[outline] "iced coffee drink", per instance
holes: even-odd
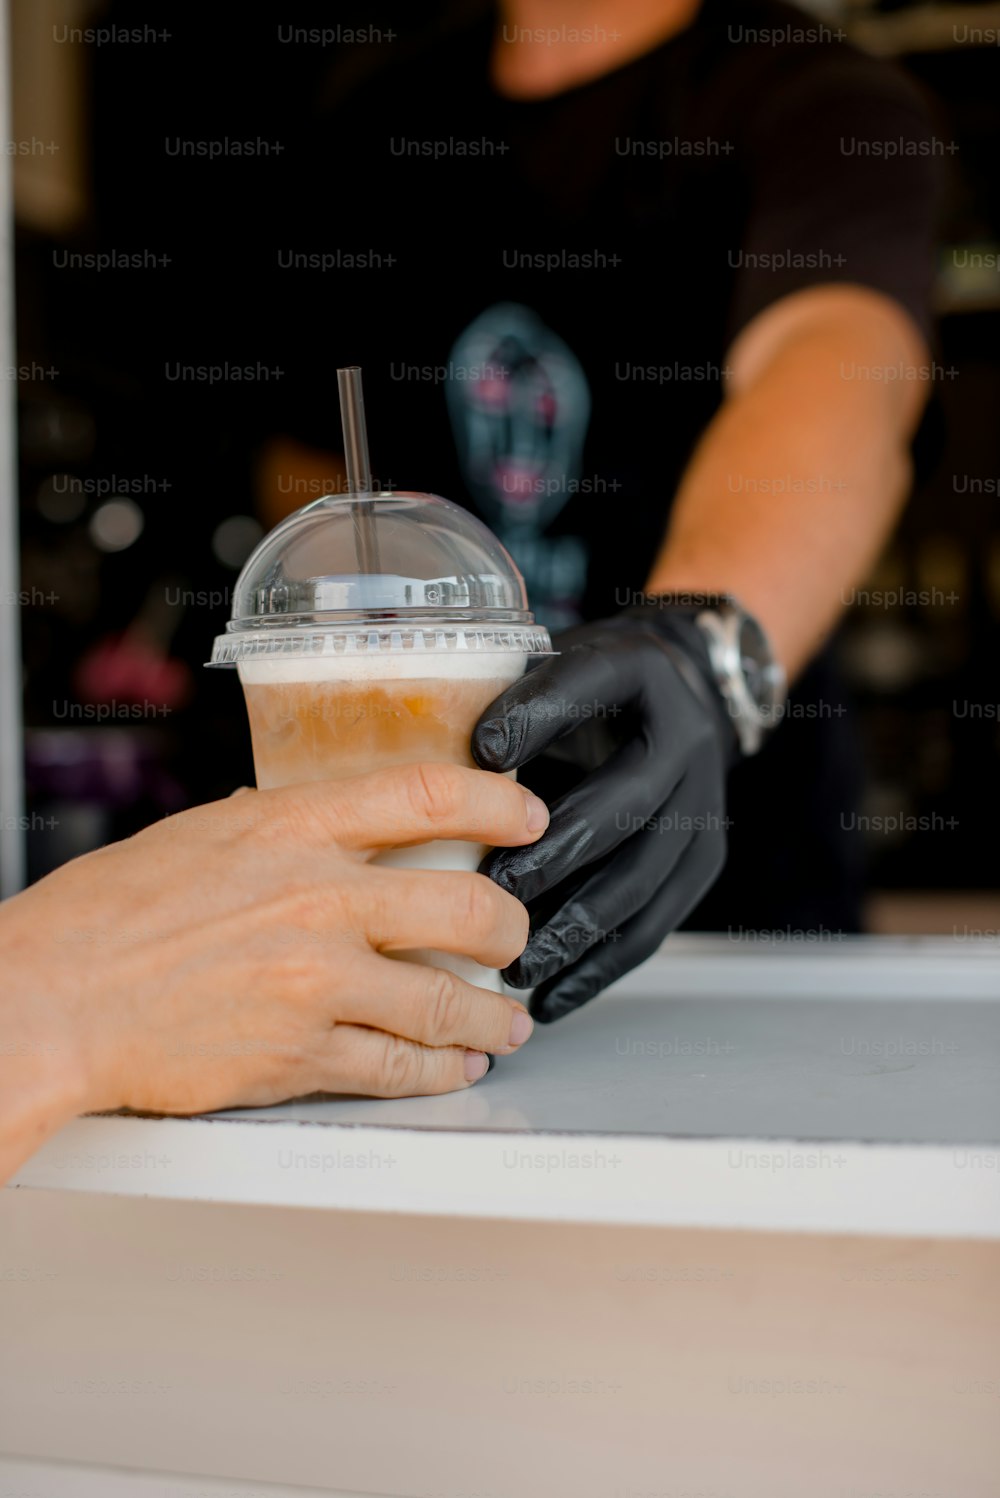
[[[212,664],[235,664],[245,691],[258,787],[265,789],[321,779],[343,779],[383,767],[442,761],[472,767],[471,734],[483,710],[529,667],[532,657],[552,651],[548,636],[527,611],[522,581],[512,560],[485,527],[467,512],[431,495],[393,493],[371,498],[380,573],[348,572],[354,558],[355,536],[349,496],[329,496],[297,513],[263,540],[236,583],[232,621],[215,645]],[[465,841],[440,841],[381,853],[379,863],[415,869],[475,870],[487,849]],[[500,975],[453,953],[413,952],[405,957],[446,967],[478,985],[500,990]]]
[[[523,579],[509,554],[487,528],[467,511],[433,494],[371,491],[359,370],[339,370],[348,493],[325,496],[297,512],[266,536],[246,563],[234,589],[232,619],[214,644],[211,665],[236,665],[245,691],[259,789],[356,776],[376,769],[422,762],[446,762],[472,767],[470,737],[482,711],[540,655],[551,654],[550,638],[528,610]],[[486,849],[461,841],[437,841],[381,853],[377,861],[399,867],[475,871]],[[454,970],[478,985],[500,989],[500,975],[450,953],[420,952],[399,955]]]

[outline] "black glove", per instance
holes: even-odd
[[[712,675],[706,643],[692,618],[650,603],[611,619],[574,629],[554,641],[560,653],[520,679],[485,709],[472,735],[473,756],[483,768],[506,773],[544,753],[575,765],[579,783],[552,805],[550,826],[533,846],[491,851],[479,869],[528,905],[532,929],[525,951],[504,973],[513,987],[535,987],[530,1010],[543,1024],[568,1014],[646,958],[690,912],[719,875],[725,860],[725,772],[739,756],[734,726]]]

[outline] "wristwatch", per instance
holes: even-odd
[[[692,594],[656,595],[645,607],[668,627],[672,619],[688,621],[685,637],[690,644],[694,625],[703,644],[705,666],[724,702],[743,756],[755,755],[780,719],[787,688],[786,673],[776,658],[762,625],[730,594]]]

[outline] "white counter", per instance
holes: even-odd
[[[19,1173],[14,1186],[267,1205],[650,1225],[763,1228],[1000,1238],[1000,945],[859,939],[796,947],[682,937],[599,1000],[536,1034],[520,1054],[503,1060],[475,1089],[445,1097],[389,1101],[326,1097],[193,1120],[108,1116],[81,1120],[54,1139]]]
[[[293,1491],[445,1498],[889,1498],[997,1498],[1000,1445],[1000,946],[959,942],[827,941],[805,948],[676,938],[665,953],[574,1017],[544,1029],[472,1090],[449,1098],[394,1101],[323,1099],[189,1120],[108,1116],[80,1120],[47,1145],[0,1197],[0,1495],[4,1498],[288,1498]]]

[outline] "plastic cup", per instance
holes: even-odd
[[[506,550],[477,518],[439,496],[410,492],[367,493],[326,496],[295,513],[264,538],[246,564],[236,584],[231,620],[214,644],[210,665],[236,667],[243,685],[251,728],[257,784],[263,789],[310,781],[345,778],[383,767],[433,761],[473,766],[469,739],[483,709],[525,671],[532,657],[552,653],[548,632],[533,622],[520,573]],[[396,867],[475,871],[486,849],[466,842],[441,840],[380,853],[375,861]],[[432,951],[413,951],[400,956],[449,969],[479,986],[501,991],[501,976],[468,958]],[[378,573],[358,570],[358,502],[364,505],[367,556],[378,558]]]

